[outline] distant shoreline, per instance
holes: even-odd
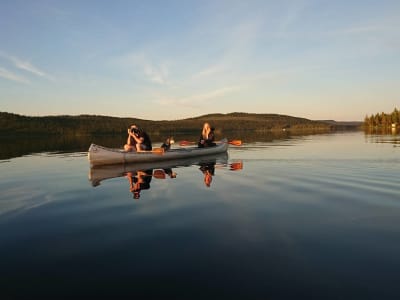
[[[125,134],[128,127],[132,124],[136,124],[140,126],[150,133],[163,135],[168,134],[175,134],[198,133],[204,122],[210,122],[220,133],[225,132],[240,132],[253,131],[261,133],[263,132],[280,131],[350,130],[361,129],[363,122],[339,122],[331,120],[311,120],[304,118],[275,114],[236,113],[222,114],[209,114],[197,117],[178,120],[166,121],[159,121],[145,120],[137,118],[125,118],[91,115],[86,115],[72,116],[66,115],[37,117],[27,116],[4,112],[0,112],[0,135],[19,134],[41,135],[46,134],[79,135],[114,134]]]

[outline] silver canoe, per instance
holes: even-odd
[[[121,149],[108,148],[94,144],[91,145],[88,151],[88,158],[91,166],[133,163],[142,163],[173,160],[184,158],[189,158],[201,156],[217,154],[227,152],[228,146],[227,138],[216,143],[217,145],[213,147],[197,148],[199,147],[190,147],[171,149],[163,153],[151,152],[152,151],[134,152],[127,152]]]

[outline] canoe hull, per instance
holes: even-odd
[[[163,153],[145,152],[129,152],[119,149],[108,148],[94,144],[91,145],[88,151],[88,159],[91,165],[92,166],[133,163],[146,163],[160,161],[177,160],[175,159],[189,158],[217,154],[227,152],[228,148],[228,144],[226,138],[217,143],[218,146],[202,148],[192,147],[172,149]]]

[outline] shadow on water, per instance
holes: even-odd
[[[228,156],[226,152],[224,154],[185,159],[173,160],[169,161],[148,163],[123,164],[99,166],[90,168],[89,173],[89,180],[94,188],[99,185],[105,180],[115,178],[126,178],[129,185],[129,189],[132,194],[134,199],[140,199],[142,190],[149,190],[153,177],[159,180],[176,179],[179,173],[179,169],[192,166],[198,166],[199,171],[203,173],[205,186],[210,187],[213,179],[216,173],[216,169],[221,168],[228,169],[232,171],[237,171],[243,169],[243,162],[239,160],[228,163]]]

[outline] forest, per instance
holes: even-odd
[[[263,132],[278,130],[280,131],[285,130],[291,131],[302,130],[333,130],[336,126],[322,121],[313,121],[308,119],[276,114],[233,113],[225,114],[210,114],[197,117],[178,120],[166,120],[156,121],[133,118],[124,118],[94,115],[85,115],[71,116],[67,115],[34,117],[21,115],[5,112],[0,112],[0,136],[21,135],[39,136],[42,135],[72,135],[76,136],[87,135],[115,135],[126,134],[127,128],[132,124],[136,124],[152,135],[172,135],[194,133],[198,133],[201,129],[204,122],[208,122],[215,128],[217,133],[236,132],[240,131]]]
[[[369,116],[367,114],[364,120],[364,127],[380,127],[384,128],[395,127],[399,126],[400,120],[400,111],[396,108],[394,108],[393,112],[389,113],[384,113],[384,112],[373,114]]]

